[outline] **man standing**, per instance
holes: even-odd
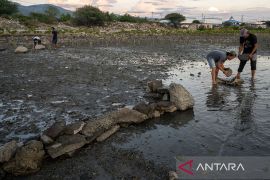
[[[240,79],[240,75],[244,68],[248,60],[250,60],[251,70],[252,80],[254,80],[255,76],[257,60],[257,47],[258,49],[257,39],[256,35],[252,34],[246,29],[241,29],[240,34],[240,41],[239,54],[240,64],[238,70],[237,79]]]
[[[217,84],[217,79],[219,71],[222,71],[227,77],[230,76],[229,72],[225,70],[224,66],[224,62],[227,60],[231,60],[235,58],[237,56],[235,51],[231,51],[229,52],[216,50],[211,52],[206,56],[209,65],[211,69],[212,82],[214,86],[215,85]]]
[[[52,29],[52,44],[54,48],[55,50],[56,48],[58,36],[57,38],[57,32],[55,28],[53,26]]]

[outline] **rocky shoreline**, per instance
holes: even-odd
[[[141,102],[132,109],[124,108],[108,113],[101,117],[88,121],[81,121],[68,125],[63,122],[56,122],[49,128],[43,132],[39,139],[29,141],[23,144],[15,142],[14,140],[3,145],[0,149],[1,177],[5,177],[5,172],[18,176],[22,176],[34,173],[40,170],[43,160],[47,156],[53,159],[63,156],[67,156],[72,157],[75,151],[95,141],[97,142],[101,142],[107,139],[115,133],[121,128],[125,128],[132,124],[138,124],[152,118],[156,118],[166,113],[171,113],[177,111],[184,111],[193,107],[194,105],[194,100],[191,94],[182,86],[178,84],[172,84],[167,88],[163,87],[162,80],[155,80],[147,83],[149,90],[148,97],[151,97],[150,103]]]

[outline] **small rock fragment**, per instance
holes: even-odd
[[[178,174],[174,171],[170,171],[169,174],[169,180],[175,180],[179,179]]]
[[[110,136],[116,132],[120,129],[120,126],[118,125],[114,126],[112,128],[105,132],[96,139],[98,142],[101,142],[105,140],[110,137]]]
[[[53,158],[56,158],[62,155],[70,153],[84,146],[87,142],[84,136],[79,134],[74,134],[76,135],[65,135],[58,137],[55,143],[51,146],[47,148],[47,151],[49,155]]]
[[[43,143],[43,144],[47,145],[52,143],[55,141],[53,139],[46,135],[41,135],[40,139]]]
[[[81,121],[82,122],[78,122],[71,124],[67,125],[64,131],[65,134],[72,135],[79,133],[83,128],[85,124],[85,122]]]
[[[62,122],[57,122],[55,123],[50,127],[46,130],[44,130],[46,131],[42,134],[48,136],[53,139],[59,136],[60,135],[61,135],[65,128],[65,124],[66,125],[64,121],[60,121]]]
[[[162,87],[162,80],[154,80],[147,83],[147,84],[150,91],[151,92],[157,92],[157,89]]]

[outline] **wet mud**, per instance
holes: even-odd
[[[90,119],[117,108],[127,106],[132,106],[144,99],[143,95],[146,91],[146,81],[153,79],[163,79],[167,85],[172,82],[181,83],[191,92],[195,100],[195,106],[193,110],[169,114],[142,124],[122,129],[109,139],[104,142],[90,145],[78,152],[71,158],[45,161],[41,171],[31,176],[18,178],[9,176],[6,179],[167,179],[169,171],[175,168],[175,155],[269,155],[270,150],[269,117],[270,100],[269,83],[270,53],[267,49],[270,36],[260,37],[264,43],[259,53],[257,78],[255,82],[250,81],[249,63],[242,75],[245,83],[238,87],[222,85],[212,88],[209,69],[204,58],[207,52],[214,49],[222,49],[229,50],[237,48],[236,37],[219,36],[219,40],[214,36],[198,37],[190,36],[188,40],[184,38],[165,37],[160,39],[139,39],[117,42],[105,40],[98,43],[85,44],[83,39],[81,45],[65,43],[57,50],[32,51],[26,54],[14,54],[12,47],[0,52],[1,57],[0,76],[0,143],[2,144],[12,139],[23,141],[34,138],[56,121],[63,119],[68,123],[84,119]],[[238,64],[236,60],[225,64],[236,72]]]

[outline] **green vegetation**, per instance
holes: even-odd
[[[270,21],[266,21],[263,23],[267,25],[267,27],[270,27]]]
[[[98,8],[90,6],[85,6],[81,8],[79,8],[74,12],[74,16],[72,19],[75,25],[93,26],[96,25],[102,25],[106,22],[121,22],[140,23],[147,22],[149,21],[145,18],[138,17],[132,16],[128,14],[121,15],[117,15],[113,13],[109,13],[107,12],[105,13],[99,10]]]
[[[147,22],[149,21],[145,18],[138,17],[132,16],[128,14],[126,14],[122,16],[117,16],[119,17],[115,20],[122,22],[139,23],[142,23]]]
[[[165,19],[169,20],[173,23],[176,28],[177,26],[177,24],[181,23],[181,22],[186,20],[185,16],[182,15],[178,13],[170,13],[172,14],[167,14],[165,17]]]
[[[0,0],[0,15],[10,15],[16,13],[18,11],[17,6],[16,4],[10,1],[6,0]]]
[[[60,17],[60,21],[62,22],[66,22],[71,20],[71,15],[69,14],[62,14]]]
[[[192,24],[193,23],[195,24],[199,24],[202,23],[198,20],[193,20]]]
[[[79,8],[74,12],[74,16],[73,21],[75,25],[84,26],[102,25],[103,25],[106,19],[106,17],[104,13],[98,9],[98,8],[87,5],[86,6]]]

